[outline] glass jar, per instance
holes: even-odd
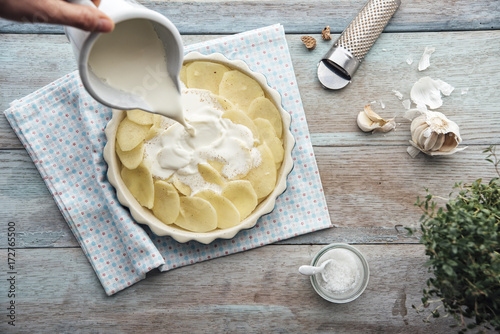
[[[334,260],[327,264],[323,273],[314,274],[310,277],[313,288],[324,299],[334,303],[346,303],[354,300],[360,296],[364,291],[369,281],[369,266],[364,256],[359,250],[352,246],[347,244],[335,243],[327,246],[320,250],[313,259],[311,265],[314,266],[319,266],[324,262],[328,260]]]

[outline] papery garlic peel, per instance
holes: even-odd
[[[421,78],[415,83],[411,89],[410,95],[412,100],[416,105],[422,107],[427,106],[431,109],[435,109],[440,108],[443,102],[441,96],[442,93],[445,96],[449,96],[454,89],[454,87],[439,79],[435,80],[427,76]]]

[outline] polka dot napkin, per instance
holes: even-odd
[[[22,99],[14,101],[5,114],[13,129],[24,145],[61,211],[99,278],[107,294],[111,295],[145,278],[147,272],[155,268],[164,271],[206,260],[247,250],[331,226],[330,220],[311,143],[308,129],[282,25],[274,25],[263,28],[185,47],[187,52],[196,51],[206,54],[220,52],[230,59],[239,59],[245,61],[253,71],[263,73],[267,78],[269,85],[279,92],[283,99],[283,107],[292,115],[292,132],[297,142],[293,152],[294,168],[288,178],[288,189],[278,199],[274,211],[260,219],[254,228],[240,232],[232,240],[216,240],[207,246],[196,242],[179,243],[169,237],[157,237],[147,227],[135,223],[127,209],[118,203],[114,189],[109,183],[106,176],[107,167],[102,154],[106,140],[104,129],[111,116],[111,110],[94,101],[83,88],[77,72],[69,74]]]

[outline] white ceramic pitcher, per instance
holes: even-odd
[[[182,65],[183,57],[183,48],[181,36],[174,24],[160,13],[148,9],[132,0],[101,0],[99,9],[107,15],[117,24],[124,21],[135,19],[145,19],[151,22],[159,38],[164,45],[167,62],[167,71],[180,92],[179,73]],[[89,32],[73,27],[65,27],[65,32],[72,46],[76,58],[81,79],[86,89],[94,99],[103,104],[112,108],[125,110],[134,109],[140,109],[151,112],[152,111],[149,106],[140,96],[131,94],[114,88],[106,84],[92,72],[88,64],[89,56],[93,46],[101,34],[98,32]],[[69,0],[73,3],[86,5],[95,7],[91,0]]]

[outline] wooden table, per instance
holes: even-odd
[[[470,182],[478,178],[488,179],[495,175],[482,150],[492,144],[500,144],[500,2],[491,0],[405,1],[364,61],[350,86],[338,92],[322,90],[315,74],[316,64],[332,43],[321,41],[320,31],[329,24],[336,38],[363,5],[366,0],[272,1],[161,1],[139,1],[166,15],[175,23],[183,35],[185,45],[276,23],[284,25],[334,228],[305,235],[249,251],[177,269],[167,273],[151,272],[146,279],[111,297],[107,296],[30,159],[4,117],[0,116],[0,306],[0,332],[26,333],[173,332],[235,332],[412,333],[449,333],[450,318],[439,319],[427,325],[411,306],[420,304],[421,292],[427,277],[424,251],[417,238],[407,236],[402,226],[417,226],[421,212],[414,205],[417,197],[425,194],[424,186],[435,194],[446,196],[456,181]],[[6,110],[11,102],[77,68],[69,45],[59,26],[27,25],[0,20],[0,110]],[[413,160],[407,153],[410,122],[402,117],[404,109],[392,90],[398,90],[408,98],[411,85],[424,75],[444,80],[456,88],[440,110],[459,124],[466,150],[448,157],[432,158],[422,154]],[[370,282],[364,294],[356,301],[346,304],[330,304],[315,294],[308,279],[298,274],[297,267],[308,262],[319,249],[333,241],[353,244],[366,254],[371,270]],[[7,233],[9,222],[16,223],[16,327],[7,324]],[[356,126],[356,114],[369,102],[383,117],[397,116],[397,130],[386,134],[364,134]],[[425,46],[435,47],[430,69],[419,73],[416,68]],[[310,53],[299,39],[306,33],[318,39],[318,47]],[[411,56],[413,64],[406,64]]]

